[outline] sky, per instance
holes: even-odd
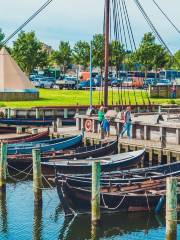
[[[31,22],[23,29],[26,31],[34,30],[39,40],[51,46],[57,50],[60,40],[69,41],[73,45],[76,41],[81,40],[90,41],[95,33],[102,33],[103,27],[104,0],[53,0],[51,4]],[[45,0],[0,0],[0,27],[7,37],[10,34],[38,9],[41,5],[45,3]],[[139,0],[142,4],[147,13],[170,49],[174,52],[180,49],[180,34],[175,31],[160,12],[154,4],[152,0]],[[125,0],[127,4],[130,19],[135,38],[138,45],[144,33],[150,31],[149,27],[134,3],[134,0]],[[155,0],[167,14],[180,30],[180,0]],[[12,41],[8,43],[12,46]],[[15,40],[17,36],[12,39]]]

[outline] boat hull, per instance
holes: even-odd
[[[163,195],[159,194],[137,193],[128,194],[104,193],[101,192],[100,197],[100,209],[101,213],[105,213],[126,212],[134,212],[149,211],[153,211],[156,207],[159,201]],[[74,215],[74,213],[80,214],[85,213],[90,213],[91,209],[91,191],[86,189],[72,187],[64,182],[63,185],[57,184],[57,189],[58,193],[65,215]],[[178,194],[178,201],[180,200]]]

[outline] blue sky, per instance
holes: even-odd
[[[57,49],[60,40],[68,40],[72,44],[78,40],[84,40],[89,41],[95,33],[102,32],[103,20],[103,12],[104,0],[53,0],[53,2],[23,30],[27,31],[34,30],[40,40]],[[11,33],[31,15],[36,10],[46,1],[44,0],[0,0],[1,7],[0,10],[0,27],[7,36]],[[169,24],[164,17],[155,6],[151,0],[140,0],[148,14],[169,47],[173,52],[180,49],[180,34],[176,33]],[[144,33],[151,30],[145,22],[140,13],[135,5],[133,0],[126,0],[134,34],[137,44],[138,44]],[[179,29],[180,27],[180,0],[156,0],[157,2],[170,17]]]

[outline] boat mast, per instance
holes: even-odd
[[[109,25],[110,18],[109,20],[110,16],[110,0],[105,0],[105,73],[104,90],[104,106],[107,107],[108,105],[108,78],[109,62],[109,29],[110,23]]]

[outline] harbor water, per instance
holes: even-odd
[[[165,239],[165,215],[157,215],[150,213],[139,213],[127,214],[127,213],[111,215],[106,215],[102,217],[102,222],[100,228],[96,230],[96,237],[92,236],[90,216],[81,216],[73,218],[69,218],[65,219],[56,190],[56,188],[43,190],[43,207],[34,207],[32,187],[32,181],[22,181],[14,183],[8,183],[7,186],[6,196],[0,196],[0,240],[58,240],[85,240],[89,239],[110,240],[152,240],[159,239],[157,240]],[[178,235],[180,238],[180,225],[178,225]]]

